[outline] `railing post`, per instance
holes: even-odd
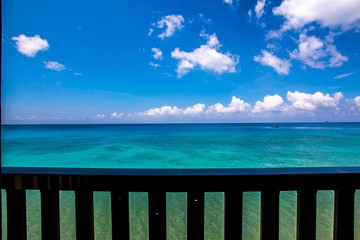
[[[130,240],[129,217],[129,193],[127,192],[111,191],[111,204],[112,226],[112,238],[115,239]]]
[[[241,240],[242,238],[242,231],[243,209],[243,192],[241,191],[235,192],[229,191],[224,192],[225,198],[225,225],[224,234],[225,240],[230,240],[234,239]]]
[[[60,218],[59,211],[59,191],[55,190],[41,190],[41,211],[42,233],[42,239],[60,239],[60,221],[59,216]]]
[[[335,191],[335,198],[334,231],[334,240],[344,240],[342,239],[350,240],[354,240],[354,221],[355,213],[354,215],[355,210],[354,205],[355,189],[340,189]]]
[[[149,216],[149,239],[152,240],[166,240],[166,192],[160,191],[149,191],[148,194]]]
[[[7,232],[9,240],[27,240],[26,213],[26,192],[22,185],[22,176],[18,175],[14,175],[10,180],[9,186],[11,186],[7,191]]]
[[[316,240],[316,197],[317,191],[314,189],[302,189],[297,192],[297,240]]]
[[[2,191],[1,180],[0,182],[0,220],[1,218],[0,223],[0,236],[2,236],[2,230],[3,232],[2,225],[2,220],[3,222],[2,215],[3,217],[2,213],[3,209],[2,208]]]
[[[191,240],[194,239],[199,240],[203,240],[204,238],[204,192],[188,192],[187,195],[187,239]]]
[[[279,239],[279,196],[280,192],[277,190],[268,189],[270,190],[265,190],[261,192],[261,240],[270,240]]]
[[[76,236],[77,240],[94,240],[94,224],[93,201],[93,192],[89,190],[85,183],[83,187],[80,182],[75,191],[75,197],[76,219]],[[82,175],[78,180],[79,181],[83,180],[86,181],[86,176],[85,179]]]
[[[49,176],[45,176],[41,178],[43,179],[42,184],[41,195],[41,229],[42,239],[60,239],[60,223],[59,202],[59,192],[57,184],[59,184],[59,182]]]

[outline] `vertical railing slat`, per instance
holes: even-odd
[[[76,219],[76,238],[79,240],[90,240],[94,239],[94,224],[93,201],[93,192],[87,189],[83,188],[78,188],[80,189],[75,190],[75,197]]]
[[[261,235],[261,240],[270,240],[279,239],[279,196],[280,192],[277,190],[268,189],[270,190],[265,190],[261,192],[261,232],[260,237]]]
[[[32,181],[34,187],[40,187],[41,197],[41,220],[42,228],[41,226],[42,234],[42,239],[49,239],[60,240],[60,231],[59,194],[59,178],[52,176],[48,176],[44,175],[42,176],[33,176]]]
[[[297,196],[297,240],[316,240],[316,195],[317,191],[314,189],[303,189],[298,191]]]
[[[149,191],[148,194],[149,217],[149,239],[152,240],[166,240],[166,192],[162,191]]]
[[[187,239],[191,239],[202,240],[204,239],[204,210],[205,204],[204,206],[205,201],[204,196],[205,196],[204,192],[188,192],[187,195]]]
[[[243,192],[241,191],[234,192],[232,191],[227,191],[224,193],[225,197],[225,223],[224,236],[225,240],[230,240],[234,239],[241,240],[242,238],[242,231],[243,209]]]
[[[21,190],[9,189],[7,191],[7,232],[9,240],[27,240],[26,215],[26,191],[22,189]]]
[[[334,240],[343,240],[341,239],[354,240],[354,229],[355,205],[354,207],[355,201],[354,202],[355,194],[355,189],[341,189],[335,191],[335,198],[334,231]]]
[[[130,239],[129,210],[129,193],[127,192],[111,191],[111,204],[112,226],[112,238],[115,239]]]
[[[59,203],[59,191],[57,190],[41,190],[41,211],[42,235],[42,239],[52,239],[56,240],[60,239],[60,226]]]

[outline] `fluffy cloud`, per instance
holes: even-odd
[[[276,94],[272,96],[270,95],[268,95],[263,98],[263,101],[257,101],[253,109],[253,112],[256,113],[270,111],[275,111],[280,110],[280,108],[282,105],[284,101],[283,101],[282,97]]]
[[[175,106],[163,106],[159,108],[154,108],[150,109],[143,113],[142,114],[142,115],[149,116],[169,116],[184,115],[194,115],[199,114],[204,112],[206,106],[203,104],[199,103],[189,107],[183,108],[179,108]]]
[[[307,111],[314,113],[318,108],[338,108],[340,100],[343,98],[343,94],[339,91],[332,96],[318,92],[311,94],[297,91],[293,92],[288,91],[287,96],[287,103],[279,94],[267,95],[261,100],[256,101],[253,107],[248,103],[241,99],[235,96],[233,96],[230,103],[226,106],[221,103],[217,103],[207,106],[205,104],[199,103],[189,107],[181,108],[174,106],[164,106],[157,108],[152,108],[138,115],[150,117],[183,116],[191,116],[214,117],[221,115],[222,116],[239,116],[234,114],[238,113],[247,114],[253,113],[252,117],[263,116],[263,114],[276,114],[280,111],[282,115],[295,115],[302,112]],[[360,96],[351,100],[352,106],[356,105],[360,110]]]
[[[155,24],[153,25],[159,28],[166,28],[164,32],[157,36],[160,38],[164,39],[164,38],[173,36],[176,30],[179,30],[183,28],[183,26],[184,18],[180,15],[170,15],[163,17]],[[151,35],[152,32],[152,29],[148,31]]]
[[[317,92],[313,94],[304,93],[300,92],[297,91],[293,92],[288,91],[287,95],[287,99],[291,102],[291,106],[293,109],[304,110],[315,110],[320,107],[337,107],[339,103],[339,101],[343,98],[343,94],[340,92],[335,93],[332,98],[329,94],[324,94],[320,92]]]
[[[161,50],[157,48],[154,47],[151,49],[153,53],[153,56],[152,57],[156,60],[161,60],[163,56],[163,54]]]
[[[207,119],[225,118],[234,119],[244,119],[244,117],[255,118],[281,117],[294,119],[298,116],[312,116],[321,115],[325,113],[332,114],[344,113],[351,115],[360,113],[360,95],[352,99],[348,99],[342,104],[339,103],[344,97],[341,92],[337,92],[332,95],[319,92],[313,94],[296,91],[292,92],[288,91],[285,100],[278,94],[264,96],[262,100],[257,100],[253,106],[236,96],[232,96],[230,103],[226,105],[219,103],[207,106],[201,102],[194,105],[181,108],[176,106],[165,106],[149,109],[143,112],[125,113],[114,112],[108,115],[100,114],[95,116],[95,119],[117,119],[121,120],[128,119],[132,119],[159,118],[164,119],[167,117],[183,118],[192,117]]]
[[[186,115],[194,115],[199,114],[204,112],[206,107],[205,104],[204,104],[199,103],[194,105],[190,107],[188,107],[186,108],[181,110],[182,113]]]
[[[196,116],[201,114],[206,115],[217,113],[222,113],[229,114],[239,112],[251,111],[251,105],[245,102],[239,98],[233,96],[231,102],[226,106],[220,103],[217,103],[213,105],[206,107],[206,105],[201,103],[196,104],[192,106],[183,108],[179,108],[176,106],[164,106],[157,108],[153,108],[146,111],[140,114],[144,116]]]
[[[226,72],[236,72],[236,66],[240,58],[236,55],[233,55],[229,53],[223,53],[219,52],[221,45],[216,35],[216,34],[209,35],[202,33],[199,35],[208,39],[207,43],[192,51],[193,52],[188,52],[182,51],[177,47],[171,54],[172,57],[179,60],[177,69],[178,77],[181,77],[186,74],[191,70],[198,66],[202,70],[211,72],[219,74]]]
[[[163,106],[159,108],[154,108],[150,109],[143,113],[143,115],[148,116],[158,116],[173,115],[177,115],[181,114],[181,110],[178,107],[174,106],[175,107],[169,106]]]
[[[305,64],[313,68],[323,69],[327,67],[337,67],[342,65],[344,61],[348,61],[348,58],[338,52],[335,46],[328,42],[323,42],[318,38],[314,36],[308,36],[304,33],[301,33],[298,42],[298,49],[297,49],[290,53],[291,58],[299,60]]]
[[[231,101],[230,104],[226,107],[222,105],[224,104],[218,103],[217,103],[211,106],[209,106],[208,112],[225,113],[229,113],[242,112],[247,110],[251,108],[250,104],[244,102],[244,100],[241,100],[241,99],[234,96],[233,96]]]
[[[354,98],[355,105],[359,108],[360,111],[360,96],[358,96]]]
[[[45,68],[52,70],[58,71],[62,71],[66,69],[65,65],[62,64],[55,61],[45,61],[44,64],[45,64]]]
[[[269,52],[265,50],[262,50],[261,53],[263,54],[254,57],[254,61],[258,62],[265,66],[269,66],[273,68],[279,74],[284,75],[288,75],[290,71],[291,64],[289,61],[281,59]]]
[[[284,0],[281,5],[273,9],[273,14],[283,16],[286,20],[283,29],[290,29],[292,28],[297,29],[302,27],[309,23],[316,22],[320,24],[324,27],[337,27],[339,26],[345,29],[356,27],[360,21],[360,0],[354,0],[332,1],[326,0]]]
[[[256,18],[259,19],[265,14],[264,8],[265,6],[265,2],[267,1],[263,0],[258,0],[256,5],[255,8]]]
[[[29,57],[34,57],[39,51],[43,51],[48,50],[49,46],[48,42],[46,39],[42,39],[39,35],[36,35],[32,37],[28,37],[23,34],[20,35],[16,37],[12,37],[12,40],[16,41],[16,46],[18,51],[23,54]]]
[[[110,114],[110,117],[113,118],[120,118],[124,116],[124,114],[122,113],[114,112]]]

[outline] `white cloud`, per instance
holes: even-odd
[[[360,0],[342,0],[338,1],[326,0],[284,0],[280,6],[274,8],[273,11],[274,15],[279,15],[284,17],[286,21],[283,27],[284,31],[292,28],[297,29],[302,27],[309,23],[316,22],[320,24],[324,27],[341,27],[344,29],[348,29],[353,27],[357,27],[360,21]]]
[[[198,15],[201,21],[207,24],[211,23],[212,20],[209,18],[205,18],[204,14],[202,13],[198,13]]]
[[[98,119],[106,119],[107,117],[107,115],[103,114],[98,114],[93,118]]]
[[[43,63],[45,64],[45,68],[52,70],[58,71],[62,71],[66,69],[65,65],[62,64],[55,61],[44,61]]]
[[[284,75],[288,75],[290,71],[291,64],[289,61],[281,59],[269,52],[265,50],[263,50],[261,51],[262,55],[254,56],[254,61],[258,62],[265,66],[269,66],[273,68],[279,74]]]
[[[318,38],[314,36],[308,36],[304,33],[301,33],[298,42],[298,48],[291,52],[290,55],[292,59],[297,59],[309,66],[313,68],[322,69],[329,67],[337,67],[342,65],[344,61],[348,61],[348,57],[345,56],[339,53],[334,45],[330,42],[322,41]]]
[[[205,104],[199,103],[192,106],[183,108],[179,108],[176,106],[164,106],[157,108],[153,108],[146,111],[139,115],[146,116],[151,116],[155,117],[160,116],[197,116],[201,114],[206,115],[217,113],[222,113],[229,114],[239,112],[251,111],[251,105],[245,102],[239,98],[233,96],[231,102],[226,106],[220,103],[217,103],[208,107],[207,108]]]
[[[199,103],[192,106],[184,108],[179,108],[175,106],[164,106],[157,108],[153,108],[148,110],[141,114],[141,115],[150,116],[170,116],[189,115],[196,115],[200,114],[204,112],[206,107],[204,104]]]
[[[268,43],[266,47],[266,48],[271,50],[276,51],[281,48],[280,45],[281,44],[273,43]]]
[[[176,59],[179,59],[179,61],[177,69],[178,77],[181,77],[186,74],[191,70],[198,66],[202,70],[211,72],[219,74],[226,72],[236,72],[236,66],[239,60],[239,56],[228,53],[222,53],[218,51],[220,49],[221,45],[216,35],[216,34],[209,35],[202,33],[199,35],[208,39],[207,43],[192,51],[193,52],[188,52],[182,51],[178,48],[171,52],[171,56]]]
[[[194,115],[198,114],[203,113],[206,107],[205,104],[197,103],[199,104],[196,104],[190,107],[184,108],[186,109],[181,110],[183,114],[188,115]]]
[[[268,95],[263,98],[263,101],[256,101],[256,103],[253,109],[253,112],[257,113],[261,112],[272,111],[278,111],[282,105],[284,101],[283,101],[282,97],[276,94],[272,96],[270,95]]]
[[[224,3],[232,5],[233,4],[233,0],[223,0]]]
[[[166,28],[164,32],[159,35],[158,36],[158,37],[163,39],[167,37],[171,37],[175,32],[177,30],[179,30],[183,28],[184,26],[182,25],[184,21],[184,18],[180,15],[170,15],[163,17],[157,22],[155,26],[159,28]],[[149,35],[151,35],[152,31],[153,30],[149,30]]]
[[[273,39],[281,39],[283,36],[283,31],[281,30],[269,30],[266,35],[265,38],[266,40]]]
[[[354,98],[355,105],[359,108],[360,111],[360,96],[358,96]]]
[[[247,13],[249,18],[250,18],[251,21],[252,17],[252,9],[250,9]]]
[[[114,112],[110,114],[110,117],[113,118],[120,118],[124,116],[124,113],[123,113]]]
[[[174,106],[175,107],[169,106],[163,106],[159,108],[154,108],[150,109],[143,113],[143,115],[148,116],[158,116],[175,115],[179,115],[181,114],[181,110],[178,107]]]
[[[48,50],[49,46],[48,42],[46,39],[42,39],[39,35],[36,35],[32,37],[28,37],[23,34],[20,34],[20,35],[16,37],[12,37],[12,40],[16,41],[16,46],[18,51],[23,54],[29,57],[34,57],[39,51],[43,51]]]
[[[262,100],[256,101],[253,107],[248,103],[233,95],[229,104],[225,105],[220,102],[207,106],[201,102],[191,106],[181,107],[167,105],[156,108],[151,108],[143,112],[123,113],[114,112],[107,115],[99,114],[94,117],[97,119],[118,119],[122,120],[129,119],[138,119],[154,118],[163,119],[175,117],[177,119],[195,118],[210,119],[225,118],[238,120],[247,118],[262,119],[260,118],[275,119],[292,119],[297,120],[297,117],[321,116],[324,114],[348,114],[352,116],[360,111],[360,95],[352,99],[347,99],[345,103],[339,104],[344,97],[342,93],[338,92],[331,95],[320,92],[316,92],[312,94],[296,91],[292,92],[288,90],[286,100],[277,94],[264,96]]]
[[[231,101],[229,105],[226,107],[222,105],[224,104],[219,103],[209,106],[208,111],[209,112],[224,113],[228,113],[243,112],[251,108],[250,104],[244,102],[244,100],[241,100],[241,99],[234,96],[233,96]]]
[[[266,0],[258,0],[256,5],[255,8],[256,18],[259,19],[265,14],[264,8],[265,6]]]
[[[161,65],[156,63],[150,62],[149,61],[149,65],[152,67],[157,68],[161,66]]]
[[[157,48],[154,47],[151,49],[153,53],[153,56],[152,57],[156,60],[161,60],[163,56],[163,54],[161,50]]]
[[[340,79],[345,78],[352,75],[354,72],[349,72],[351,73],[346,73],[335,76],[334,79]]]
[[[320,107],[337,107],[339,103],[339,101],[343,98],[343,94],[340,92],[335,93],[332,98],[329,94],[324,94],[320,92],[317,92],[313,94],[310,94],[297,91],[293,92],[288,91],[287,96],[288,101],[292,103],[291,107],[295,109],[302,110],[315,110]]]

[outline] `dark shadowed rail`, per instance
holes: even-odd
[[[297,240],[316,240],[316,195],[318,190],[335,190],[334,240],[354,239],[354,203],[355,191],[360,188],[360,167],[297,168],[255,169],[104,169],[16,168],[4,167],[1,174],[1,188],[7,191],[7,228],[8,239],[26,239],[26,190],[35,189],[41,190],[41,209],[42,239],[60,239],[59,202],[59,190],[71,190],[75,192],[76,223],[76,233],[77,239],[94,239],[93,191],[109,191],[111,195],[112,235],[114,239],[130,239],[129,220],[129,192],[148,192],[149,230],[149,240],[166,240],[166,192],[187,192],[187,240],[204,240],[204,198],[205,192],[223,192],[225,197],[225,213],[224,235],[226,240],[233,239],[242,239],[242,209],[243,191],[261,191],[261,231],[260,235],[262,240],[279,239],[279,197],[280,191],[292,190],[297,192]]]

